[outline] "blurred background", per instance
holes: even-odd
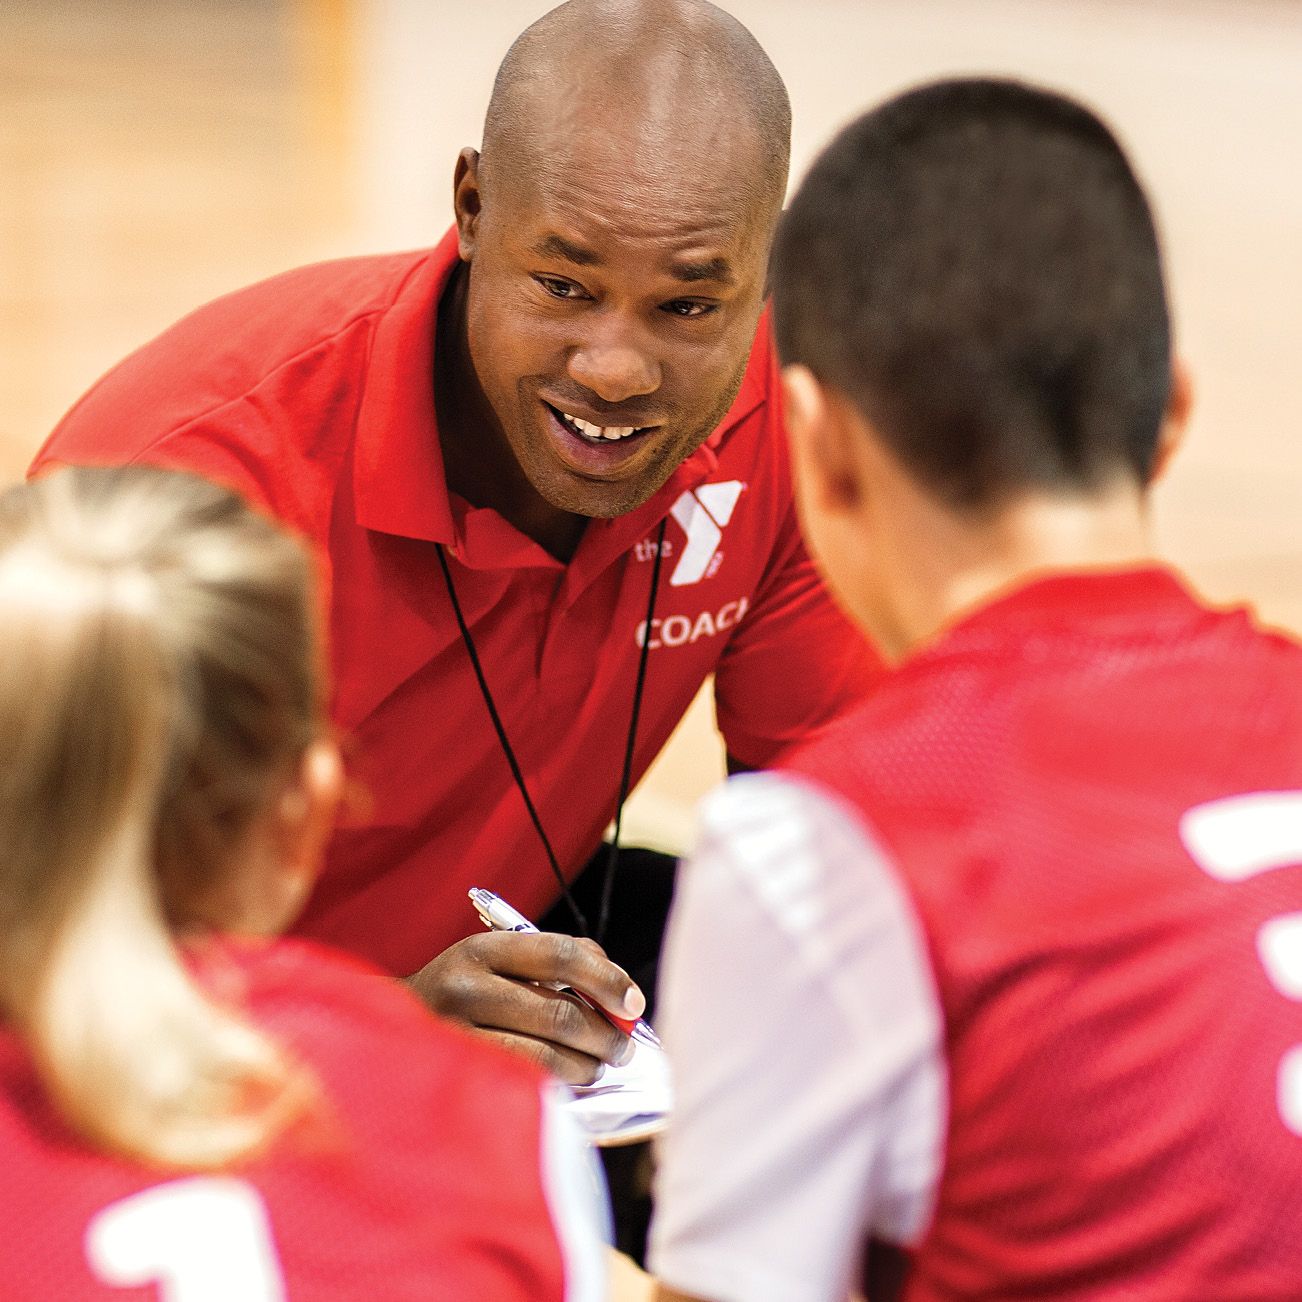
[[[520,0],[0,0],[0,484],[17,478],[59,415],[111,364],[203,300],[313,259],[432,244],[449,223],[452,166],[459,146],[477,143],[494,71],[513,36],[551,5]],[[790,87],[795,113],[795,176],[835,127],[872,102],[917,81],[948,73],[989,72],[1029,77],[1084,98],[1110,121],[1128,147],[1154,198],[1167,249],[1181,347],[1197,381],[1197,407],[1189,444],[1155,495],[1159,544],[1215,599],[1250,598],[1266,620],[1302,631],[1302,8],[1288,0],[725,0],[765,46]],[[722,771],[708,699],[702,698],[636,796],[633,833],[678,846],[689,836],[691,800]]]

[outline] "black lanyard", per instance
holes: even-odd
[[[480,659],[456,593],[443,545],[437,544],[437,553],[456,621],[492,723],[513,777],[564,897],[583,936],[589,935],[588,921],[574,899],[533,801],[491,693]],[[629,727],[614,822],[614,833],[606,860],[595,939],[601,943],[607,927],[618,855],[622,816],[631,783],[637,731],[646,675],[655,605],[658,589],[667,517],[660,524],[653,563],[646,619],[641,645]]]

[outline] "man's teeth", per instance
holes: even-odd
[[[640,427],[601,427],[566,413],[560,412],[564,419],[580,434],[586,438],[593,440],[601,439],[613,441],[627,437],[635,432]]]

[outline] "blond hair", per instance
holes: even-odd
[[[71,1127],[101,1147],[163,1167],[219,1167],[250,1154],[276,1132],[304,1096],[304,1076],[273,1041],[199,990],[174,944],[173,932],[229,869],[244,836],[282,790],[321,728],[317,627],[309,558],[301,545],[234,495],[191,475],[136,466],[116,469],[68,468],[0,495],[0,1007],[29,1046],[45,1087]]]

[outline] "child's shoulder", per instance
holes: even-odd
[[[515,1087],[536,1096],[543,1076],[528,1063],[489,1044],[429,1011],[400,981],[362,959],[313,941],[291,938],[268,940],[225,937],[205,943],[192,951],[196,974],[213,997],[244,1009],[260,1027],[313,1062],[341,1065],[351,1074],[383,1073],[388,1064],[399,1058],[407,1080],[465,1079],[481,1085],[490,1077],[495,1089]]]

